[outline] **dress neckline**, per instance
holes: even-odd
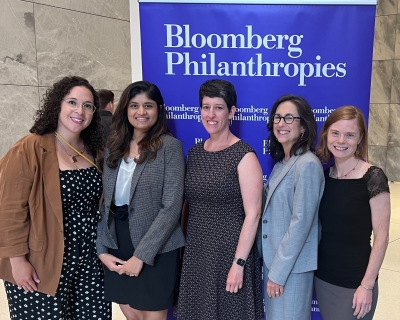
[[[355,181],[359,180],[364,179],[367,174],[374,168],[376,168],[376,166],[372,165],[370,166],[361,178],[357,178],[343,179],[338,179],[330,176],[330,172],[333,166],[333,165],[328,168],[328,178],[339,181]]]
[[[61,172],[77,171],[86,170],[91,169],[96,167],[93,166],[92,166],[85,168],[69,169],[64,169],[66,170],[59,169],[60,173]]]
[[[202,148],[205,152],[213,154],[214,153],[216,153],[228,150],[229,149],[240,142],[241,141],[242,141],[240,138],[239,140],[225,148],[220,150],[214,151],[210,151],[206,150],[204,146],[205,146],[205,141],[202,142]]]

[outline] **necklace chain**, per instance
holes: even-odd
[[[353,171],[354,171],[358,164],[360,160],[359,158],[356,164],[350,171],[343,175],[339,177],[337,173],[337,168],[335,165],[335,170],[333,171],[333,175],[337,178],[335,179],[339,179],[345,177]]]
[[[71,160],[72,163],[76,163],[77,161],[76,157],[81,155],[77,153],[78,154],[73,155],[69,154],[66,149],[62,142],[60,140],[56,134],[57,141],[58,141],[65,152],[71,159]],[[85,148],[84,146],[81,152],[82,153],[84,152]]]

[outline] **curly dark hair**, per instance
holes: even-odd
[[[78,76],[71,76],[69,77],[65,77],[53,84],[51,88],[47,89],[43,97],[42,103],[34,116],[34,124],[30,130],[31,133],[42,135],[54,132],[57,128],[59,115],[60,114],[62,101],[67,94],[75,87],[80,86],[86,87],[92,93],[96,110],[93,115],[93,118],[89,126],[82,131],[80,135],[88,151],[95,155],[98,150],[103,148],[103,133],[100,114],[99,111],[99,99],[97,93],[86,79]]]
[[[110,128],[110,135],[107,144],[109,151],[109,155],[107,159],[107,165],[111,168],[116,168],[120,159],[123,158],[126,160],[130,145],[130,140],[133,138],[134,128],[130,123],[127,115],[127,111],[130,100],[139,94],[144,93],[150,99],[156,102],[158,110],[158,115],[156,123],[150,128],[146,134],[138,144],[140,157],[134,160],[137,163],[142,163],[147,160],[151,161],[156,158],[157,152],[162,147],[162,141],[161,136],[164,134],[170,134],[167,125],[166,112],[163,98],[159,89],[156,85],[146,81],[138,81],[129,85],[123,92],[120,98],[118,105],[114,114],[112,124]]]
[[[282,144],[277,141],[273,130],[274,124],[272,119],[275,114],[277,109],[281,103],[288,101],[292,102],[296,107],[300,117],[301,117],[300,122],[305,130],[304,135],[294,143],[290,151],[290,156],[296,153],[300,156],[309,150],[314,152],[317,139],[317,124],[312,110],[308,102],[303,97],[287,94],[277,99],[274,104],[271,111],[271,117],[268,122],[267,127],[270,132],[269,136],[267,139],[267,149],[273,159],[277,161],[281,161],[284,159],[285,155]]]

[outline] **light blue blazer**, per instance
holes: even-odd
[[[261,244],[263,260],[269,271],[268,278],[279,285],[285,285],[290,273],[303,273],[317,269],[318,233],[318,210],[325,183],[322,165],[319,160],[312,152],[308,151],[304,155],[293,155],[288,162],[278,162],[274,167],[267,183],[264,188],[265,204],[258,234],[259,248]]]

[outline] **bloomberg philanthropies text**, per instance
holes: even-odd
[[[277,77],[284,76],[298,79],[298,86],[306,86],[306,79],[311,77],[326,78],[336,77],[341,78],[346,76],[346,62],[324,62],[321,55],[315,54],[315,61],[303,62],[298,62],[304,53],[301,46],[304,35],[300,34],[259,34],[253,31],[253,25],[245,25],[242,33],[225,33],[219,34],[215,33],[207,34],[198,33],[192,34],[189,24],[165,24],[166,36],[166,75],[176,75],[178,72],[188,76],[224,76]],[[255,53],[246,61],[222,61],[214,49],[245,50],[251,50]],[[267,61],[265,57],[267,50],[280,50],[286,54],[290,60],[285,62],[279,61]]]

